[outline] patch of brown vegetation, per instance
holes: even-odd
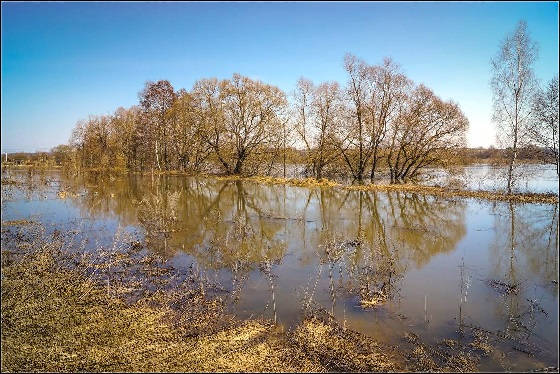
[[[104,272],[112,265],[122,275],[131,257],[127,254],[115,253],[103,262],[66,251],[59,234],[44,240],[31,234],[27,236],[3,236],[4,249],[2,259],[2,371],[283,371],[321,371],[321,365],[312,362],[299,352],[272,323],[260,320],[237,321],[223,314],[220,300],[205,297],[190,279],[185,282],[188,287],[175,292],[162,289],[137,295],[133,303],[130,298],[134,283],[103,282]],[[142,267],[161,266],[156,260],[143,262]],[[156,276],[163,273],[146,271],[148,275]],[[6,243],[6,237],[16,238]]]
[[[294,331],[287,332],[271,321],[259,319],[239,320],[224,313],[222,298],[209,296],[205,291],[212,288],[192,272],[178,285],[171,282],[176,276],[163,258],[145,251],[144,245],[123,235],[108,249],[100,248],[89,254],[69,246],[64,233],[57,231],[50,236],[34,225],[20,225],[18,233],[10,234],[11,227],[3,228],[1,325],[2,371],[227,371],[231,372],[262,371],[267,372],[394,371],[431,370],[471,371],[476,369],[478,358],[462,345],[450,340],[437,347],[426,346],[417,337],[410,335],[411,350],[388,346],[357,332],[342,327],[323,310],[311,311]],[[473,348],[480,349],[485,341],[482,337],[479,345]]]
[[[409,353],[405,354],[412,371],[435,372],[472,372],[476,371],[480,360],[480,356],[471,350],[469,346],[452,339],[445,339],[433,346],[425,345],[414,333],[407,333],[404,338],[412,347]]]
[[[448,189],[441,187],[425,186],[413,184],[390,184],[386,185],[376,184],[370,184],[366,185],[359,185],[345,186],[344,188],[351,190],[374,191],[380,191],[384,192],[399,191],[425,194],[429,195],[447,197],[465,197],[489,200],[508,201],[523,203],[541,203],[554,204],[558,203],[558,195],[551,193],[527,193],[507,194],[503,192],[483,191],[476,191],[453,189]]]
[[[339,188],[356,191],[393,192],[406,192],[424,194],[443,197],[460,197],[473,198],[487,200],[508,201],[520,203],[535,203],[558,204],[558,195],[551,193],[522,193],[508,194],[504,192],[492,191],[475,191],[411,184],[375,184],[353,185],[346,185],[324,178],[317,180],[314,178],[304,178],[306,179],[292,178],[260,177],[261,176],[246,177],[236,175],[216,177],[220,180],[241,180],[267,184],[281,184],[304,187]]]
[[[29,220],[25,219],[21,219],[19,220],[14,220],[2,221],[2,226],[18,226],[34,224],[36,222]]]
[[[335,322],[314,315],[305,319],[293,334],[293,340],[307,353],[317,361],[323,363],[329,371],[352,371],[381,372],[406,370],[404,357],[392,347],[381,345],[373,339],[362,334],[343,328]]]

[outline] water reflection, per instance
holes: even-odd
[[[494,207],[496,230],[502,235],[496,235],[491,247],[494,254],[493,259],[490,286],[494,288],[499,298],[495,312],[499,320],[504,321],[503,326],[498,331],[500,338],[509,342],[514,350],[532,355],[539,353],[554,356],[558,342],[551,340],[546,330],[555,325],[555,331],[558,327],[558,309],[557,305],[558,289],[558,205],[517,205],[510,203]],[[551,301],[555,307],[550,307]]]
[[[465,204],[459,201],[449,201],[421,195],[400,193],[383,194],[331,189],[309,189],[259,185],[237,181],[220,181],[216,179],[129,176],[120,178],[97,174],[86,174],[78,178],[72,176],[62,177],[62,188],[73,192],[73,201],[84,214],[93,218],[117,216],[121,224],[141,227],[151,248],[168,259],[181,252],[190,255],[204,271],[228,271],[228,281],[233,304],[238,302],[251,272],[258,271],[268,280],[271,299],[267,301],[276,316],[274,267],[279,267],[278,274],[283,272],[282,263],[288,254],[297,255],[299,267],[312,267],[313,271],[304,271],[296,275],[301,284],[317,284],[323,275],[327,276],[331,314],[335,312],[336,298],[354,296],[362,307],[373,307],[398,297],[398,283],[409,266],[422,267],[436,254],[452,251],[465,234],[464,214]],[[313,300],[314,291],[306,287],[301,306],[308,307]]]
[[[387,254],[396,249],[406,259],[418,266],[426,264],[434,254],[451,251],[465,234],[464,214],[465,204],[460,201],[443,200],[428,196],[396,192],[389,194],[331,189],[307,189],[291,188],[288,193],[285,186],[265,186],[249,183],[190,178],[157,177],[153,178],[134,176],[123,178],[109,177],[96,174],[87,174],[78,180],[70,177],[63,181],[65,190],[83,189],[83,193],[74,198],[74,202],[86,216],[95,217],[117,216],[123,225],[140,225],[154,244],[160,243],[162,251],[170,255],[181,249],[196,257],[202,265],[215,268],[231,267],[240,262],[257,264],[265,260],[277,261],[284,255],[286,242],[296,243],[311,253],[336,236],[357,244],[353,247],[353,263],[365,261],[363,243],[372,250]],[[302,261],[305,266],[311,258],[303,256]]]
[[[313,189],[204,178],[130,176],[118,177],[91,173],[78,176],[60,175],[60,185],[83,216],[95,219],[116,218],[120,224],[141,228],[152,249],[171,261],[186,258],[200,276],[211,279],[235,312],[242,316],[263,315],[281,323],[293,324],[305,310],[317,306],[324,308],[346,326],[371,334],[383,328],[379,323],[384,316],[404,316],[402,324],[428,333],[449,336],[474,325],[482,326],[518,352],[527,351],[537,355],[536,347],[550,346],[549,360],[556,360],[558,277],[558,205],[481,203],[468,199],[446,199],[401,192],[381,193],[335,189]],[[383,331],[393,332],[397,325],[391,322]]]

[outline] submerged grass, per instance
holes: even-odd
[[[322,371],[321,365],[306,358],[296,346],[290,345],[284,335],[271,323],[263,320],[236,321],[223,315],[219,300],[206,298],[195,288],[178,293],[157,291],[145,294],[133,302],[117,296],[118,286],[106,285],[94,270],[87,274],[87,269],[103,269],[107,264],[93,263],[67,250],[58,238],[38,238],[20,233],[3,233],[2,274],[2,304],[1,308],[2,326],[2,371],[261,371]]]
[[[245,177],[244,176],[226,176],[216,177],[220,180],[243,180],[257,183],[272,184],[279,184],[302,187],[339,188],[357,191],[390,192],[397,191],[415,193],[445,197],[463,197],[489,200],[508,201],[520,203],[535,203],[558,204],[558,195],[552,193],[520,193],[508,194],[504,192],[496,191],[477,191],[465,190],[431,186],[426,186],[415,184],[380,184],[346,185],[324,178],[318,180],[314,178],[284,178],[255,176],[251,177]]]
[[[294,330],[288,331],[269,320],[257,319],[239,320],[225,313],[221,299],[203,291],[212,289],[192,272],[178,283],[172,283],[178,274],[171,274],[164,261],[124,235],[110,248],[98,248],[90,254],[58,230],[49,236],[39,224],[31,225],[23,222],[19,225],[14,221],[2,227],[2,286],[1,319],[2,371],[79,371],[129,371],[142,372],[167,371],[200,372],[219,371],[238,372],[255,371],[278,372],[469,370],[478,362],[470,356],[449,353],[446,360],[438,360],[435,355],[442,356],[441,349],[428,347],[417,340],[407,349],[386,345],[357,332],[344,328],[324,310],[310,310]]]

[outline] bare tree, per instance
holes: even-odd
[[[526,22],[520,21],[512,34],[507,35],[501,45],[498,53],[495,58],[491,60],[492,74],[491,85],[493,92],[493,120],[497,127],[498,142],[508,148],[509,167],[508,172],[507,193],[511,194],[514,182],[513,173],[518,150],[528,139],[527,132],[531,115],[532,101],[536,85],[532,66],[537,57],[537,45],[529,37]]]
[[[306,147],[308,162],[311,165],[314,176],[318,179],[323,177],[324,168],[332,162],[340,155],[336,149],[334,140],[336,127],[340,124],[341,106],[341,93],[338,83],[334,82],[325,82],[315,87],[311,81],[301,78],[298,83],[295,95],[296,101],[297,123],[295,127],[296,131]]]
[[[422,168],[442,162],[450,152],[464,146],[466,141],[466,132],[468,128],[468,121],[456,103],[443,101],[430,90],[421,84],[410,94],[405,107],[389,129],[390,141],[387,157],[387,163],[389,167],[391,182],[399,182],[416,177]]]
[[[183,171],[190,170],[198,171],[202,168],[202,163],[207,159],[211,151],[207,143],[202,140],[202,126],[201,122],[197,120],[197,110],[194,97],[184,89],[178,91],[177,98],[168,112],[169,121],[171,122],[171,133],[170,135],[173,153],[174,166]]]
[[[351,114],[342,129],[345,130],[342,134],[339,145],[342,154],[355,180],[362,182],[372,151],[371,143],[373,139],[368,136],[367,125],[368,120],[367,117],[366,103],[371,95],[370,87],[367,80],[371,77],[370,68],[365,62],[350,54],[346,54],[344,61],[344,65],[349,77],[345,93],[351,104]]]
[[[117,109],[111,118],[111,143],[114,148],[115,158],[115,164],[118,166],[125,166],[129,169],[133,169],[139,156],[138,149],[140,141],[141,141],[137,135],[137,127],[140,116],[140,109],[134,105],[133,107],[126,109],[121,107]]]
[[[399,109],[406,97],[406,91],[410,86],[410,82],[400,71],[400,67],[389,58],[385,58],[382,64],[372,66],[347,53],[345,60],[345,68],[348,74],[348,80],[345,93],[348,114],[338,133],[338,146],[345,161],[355,181],[362,182],[364,178],[368,167],[370,167],[370,180],[374,181],[375,173],[390,123],[396,119]]]
[[[242,174],[245,163],[258,155],[263,156],[268,150],[277,148],[282,130],[282,113],[286,105],[285,95],[279,88],[234,73],[232,80],[224,80],[219,82],[215,79],[202,80],[196,83],[192,93],[199,106],[198,113],[199,120],[203,123],[204,129],[201,133],[202,138],[212,149],[226,173],[231,174]]]
[[[254,152],[263,147],[272,148],[273,144],[271,135],[277,131],[281,125],[279,117],[280,113],[286,104],[285,94],[278,88],[234,73],[234,77],[223,86],[225,100],[226,126],[229,137],[233,141],[235,153],[232,162],[234,174],[240,174],[245,160]]]
[[[168,110],[171,108],[176,98],[176,94],[170,82],[166,80],[161,80],[157,82],[146,82],[144,90],[139,93],[140,104],[144,112],[147,129],[147,133],[153,141],[154,145],[154,152],[158,169],[161,170],[161,164],[163,163],[165,168],[168,169],[168,135],[170,130],[170,126],[167,115]]]
[[[209,79],[201,79],[195,83],[191,92],[194,101],[195,109],[195,118],[201,130],[200,134],[202,139],[212,150],[212,154],[227,173],[230,173],[230,166],[227,161],[229,157],[229,149],[226,150],[225,119],[222,96],[220,86],[223,84],[215,78]]]
[[[534,119],[529,129],[529,137],[534,142],[545,149],[546,154],[544,158],[546,160],[550,158],[548,154],[552,154],[556,166],[557,176],[559,173],[559,151],[558,147],[559,141],[559,95],[558,74],[550,80],[545,89],[539,89],[536,94],[534,99],[533,106]]]
[[[387,161],[392,183],[415,177],[426,166],[442,163],[453,149],[462,146],[468,122],[456,103],[442,101],[424,86],[415,86],[388,57],[379,65],[372,66],[348,54],[344,61],[349,80],[343,90],[337,82],[324,82],[316,86],[310,81],[302,78],[298,82],[291,113],[287,113],[286,95],[279,88],[236,74],[230,80],[203,79],[196,82],[191,91],[181,90],[175,92],[169,81],[148,82],[139,94],[140,105],[128,109],[118,108],[113,115],[93,116],[77,124],[70,139],[76,166],[79,162],[82,167],[114,167],[144,170],[154,169],[198,171],[210,164],[228,174],[273,174],[273,167],[282,163],[285,177],[288,150],[298,153],[292,146],[296,137],[304,150],[308,171],[318,179],[342,171],[346,166],[354,180],[360,182],[367,176],[373,181],[379,160]]]
[[[85,148],[85,134],[86,120],[79,120],[72,131],[69,141],[70,146],[74,149],[75,153],[75,157],[74,162],[75,167],[79,167],[84,168],[85,166],[86,153]]]
[[[380,155],[381,147],[390,128],[397,119],[407,98],[406,92],[411,86],[411,81],[405,75],[400,72],[400,67],[389,58],[385,58],[382,66],[375,66],[370,69],[370,76],[371,94],[366,106],[370,120],[369,133],[370,131],[372,160],[371,165],[370,181],[373,182],[375,177],[375,173]]]

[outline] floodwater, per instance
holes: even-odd
[[[480,370],[507,370],[520,371],[558,364],[558,205],[493,202],[464,198],[442,198],[409,193],[385,193],[256,184],[252,182],[173,176],[158,177],[142,176],[111,177],[94,174],[76,177],[54,172],[36,176],[8,171],[14,177],[32,180],[37,189],[16,188],[3,196],[2,221],[33,218],[53,227],[77,225],[88,234],[93,245],[110,241],[118,230],[124,229],[144,235],[151,247],[177,268],[194,267],[215,284],[213,292],[226,299],[229,310],[242,318],[255,317],[271,318],[288,328],[297,324],[307,308],[320,307],[330,311],[343,326],[393,344],[399,344],[405,332],[413,332],[427,342],[437,342],[444,338],[461,339],[461,332],[469,328],[480,328],[493,335],[501,353],[482,360]]]
[[[458,166],[447,168],[426,168],[415,182],[423,185],[462,189],[474,191],[507,191],[508,165],[473,164],[466,166]],[[518,163],[514,169],[514,175],[513,192],[528,193],[559,193],[559,180],[555,165],[550,164]],[[305,170],[305,165],[297,164],[295,165],[287,165],[286,176],[293,178],[307,177]],[[376,173],[375,184],[390,184],[389,171],[381,169]],[[329,178],[345,183],[351,183],[351,178],[330,174]],[[281,166],[272,170],[272,174],[277,177],[283,177],[283,171]]]
[[[501,165],[498,166],[486,164],[476,164],[468,166],[446,169],[432,168],[427,170],[421,178],[421,183],[428,185],[436,185],[452,187],[471,190],[500,191],[505,191],[507,188],[507,177],[508,167]],[[555,165],[531,164],[518,164],[514,170],[514,183],[513,188],[514,192],[551,193],[558,194],[559,188],[559,181]]]

